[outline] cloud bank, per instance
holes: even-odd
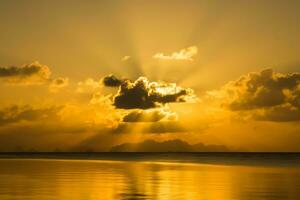
[[[222,90],[227,98],[223,105],[233,111],[239,111],[248,112],[252,111],[252,115],[255,119],[271,121],[300,121],[300,73],[290,73],[284,74],[275,72],[271,69],[264,69],[263,71],[248,74],[241,77],[238,80],[229,82]]]
[[[0,111],[0,125],[3,125],[2,126],[23,121],[34,121],[50,119],[56,119],[58,116],[59,111],[63,108],[62,107],[58,107],[40,108],[33,108],[32,106],[28,105],[11,105],[13,106],[6,107],[1,110]]]
[[[45,65],[43,65],[36,61],[30,64],[27,64],[20,67],[15,66],[5,67],[0,67],[0,78],[4,79],[5,80],[9,83],[20,84],[39,84],[47,82],[49,80],[51,73],[49,67]]]

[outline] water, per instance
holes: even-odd
[[[178,199],[217,200],[248,200],[269,199],[273,200],[282,199],[300,199],[300,156],[296,154],[178,154],[174,153],[154,154],[141,154],[19,154],[1,155],[0,164],[0,199],[13,199],[40,200],[61,199],[65,200],[112,199],[157,199],[174,200]]]

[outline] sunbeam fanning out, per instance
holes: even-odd
[[[167,1],[129,1],[123,0],[90,2],[76,1],[71,4],[63,0],[59,3],[50,1],[34,1],[18,2],[13,0],[0,2],[1,43],[0,50],[0,151],[30,150],[43,151],[70,151],[74,150],[86,151],[93,149],[100,151],[109,151],[113,146],[132,142],[141,143],[145,140],[152,140],[162,143],[169,140],[181,140],[191,145],[198,143],[222,145],[231,150],[250,151],[300,151],[299,141],[300,105],[299,101],[300,87],[299,73],[300,31],[299,24],[296,19],[300,18],[298,2],[294,1],[225,2],[190,0],[186,2],[181,0]],[[91,142],[94,138],[98,138],[96,142]]]
[[[300,0],[228,0],[93,0],[89,1],[77,0],[0,0],[0,185],[0,199],[61,200],[94,200],[99,199],[116,200],[142,199],[153,200],[235,200],[300,200],[300,4]]]

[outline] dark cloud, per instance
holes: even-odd
[[[227,147],[222,145],[206,145],[202,143],[199,143],[192,145],[184,141],[177,139],[175,140],[171,140],[160,142],[159,142],[152,140],[146,140],[140,143],[126,143],[114,146],[111,149],[112,152],[222,152],[229,151]]]
[[[109,75],[103,78],[103,84],[108,87],[116,87],[120,86],[123,82],[125,80],[119,79],[115,76],[113,75]]]
[[[282,122],[299,121],[300,119],[300,110],[291,106],[292,105],[287,104],[286,105],[278,106],[267,109],[262,112],[255,113],[254,117],[256,120],[267,121]]]
[[[169,120],[173,120],[177,118],[176,114],[159,109],[155,109],[155,110],[146,111],[140,110],[136,110],[131,112],[123,117],[123,122],[157,122],[164,119]]]
[[[279,105],[286,103],[292,103],[293,105],[293,100],[298,99],[300,77],[300,73],[282,74],[273,72],[273,69],[265,69],[260,72],[256,73],[251,73],[245,76],[242,76],[239,80],[229,83],[226,88],[227,92],[234,96],[233,100],[229,103],[229,107],[234,110],[244,110],[258,108],[271,107]]]
[[[54,84],[60,86],[65,84],[66,82],[66,78],[57,78],[59,79],[54,79],[53,82]]]
[[[24,65],[24,66],[19,67],[15,66],[5,67],[0,67],[0,78],[5,78],[8,82],[13,83],[21,83],[30,84],[41,83],[49,80],[50,74],[51,74],[50,70],[47,65],[42,65],[38,62],[34,62],[34,63]]]
[[[57,118],[58,117],[58,113],[61,109],[61,107],[40,108],[34,108],[28,105],[18,106],[20,105],[12,105],[14,106],[7,107],[0,110],[0,125],[4,125],[21,121],[33,121],[49,119]]]
[[[225,90],[228,95],[228,102],[225,104],[232,110],[241,111],[260,110],[260,113],[254,118],[275,121],[296,121],[300,120],[300,73],[293,73],[285,74],[273,72],[273,69],[266,69],[256,73],[251,73],[240,78],[239,80],[231,82],[225,86]]]
[[[118,93],[114,97],[114,104],[117,108],[128,109],[148,109],[152,108],[159,107],[167,103],[182,102],[188,102],[195,98],[193,90],[189,88],[182,88],[178,86],[174,83],[154,82],[149,82],[147,78],[143,77],[139,77],[136,81],[131,81],[126,79],[122,80],[122,82],[119,87]],[[106,77],[105,76],[104,81]]]

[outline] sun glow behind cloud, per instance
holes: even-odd
[[[48,119],[45,109],[63,105],[62,118],[54,120],[58,125],[46,126],[48,130],[75,131],[59,124],[65,123],[74,127],[78,124],[82,125],[79,129],[85,132],[96,134],[100,132],[109,135],[106,143],[128,142],[131,138],[160,140],[181,139],[191,143],[202,140],[206,142],[237,146],[244,141],[244,146],[254,150],[274,147],[287,149],[289,143],[294,149],[293,141],[297,140],[298,129],[290,123],[299,124],[299,91],[298,80],[293,82],[290,74],[297,71],[299,46],[297,42],[299,34],[297,21],[298,11],[290,2],[289,14],[283,15],[281,2],[270,5],[265,2],[256,3],[240,2],[239,6],[229,2],[216,4],[212,2],[190,1],[186,3],[175,1],[171,4],[159,1],[139,2],[105,2],[101,1],[88,5],[81,2],[75,2],[71,5],[63,2],[58,9],[54,3],[47,2],[47,6],[39,2],[13,5],[19,15],[13,16],[5,11],[5,5],[11,2],[2,2],[3,13],[2,24],[0,55],[1,104],[8,108],[15,108],[10,104],[29,105],[35,109],[20,108],[13,112],[9,109],[1,109],[0,118],[5,122],[11,121],[9,128],[25,124],[29,127],[41,123],[32,119]],[[143,86],[141,91],[148,93],[149,81],[154,86],[150,96],[141,95],[141,102],[148,99],[147,109],[141,109],[134,105],[131,110],[118,107],[113,98],[128,97],[128,90],[135,88],[139,77],[144,77],[140,82],[147,82],[147,87]],[[110,80],[110,87],[103,87],[103,77],[108,74],[115,74],[122,79],[126,77],[126,87],[121,91],[122,81]],[[277,139],[269,143],[269,136],[264,138],[262,133],[272,131],[278,132]],[[280,78],[293,83],[290,87],[277,86]],[[173,100],[166,103],[165,99],[168,94],[173,94]],[[29,4],[34,11],[29,15],[26,11]],[[186,88],[193,90],[192,95],[185,95]],[[273,73],[261,69],[266,67],[274,68]],[[8,126],[3,125],[0,129],[8,132]],[[28,61],[39,59],[43,64]],[[184,97],[184,102],[174,94]],[[24,48],[32,41],[30,48]],[[20,23],[21,16],[25,21]],[[279,134],[279,130],[286,134]]]

